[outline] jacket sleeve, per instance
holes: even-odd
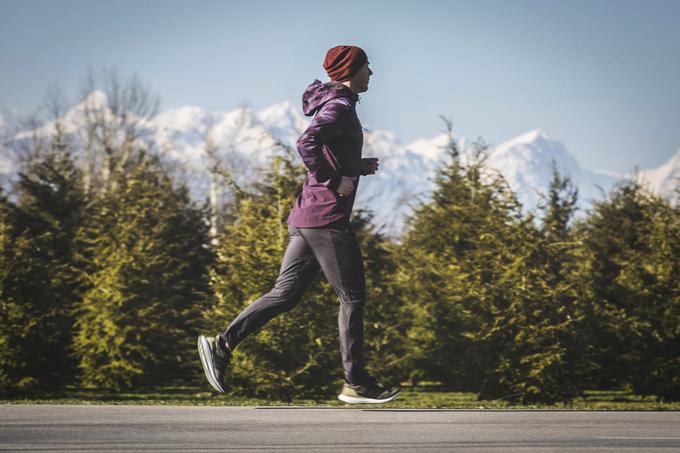
[[[307,169],[314,174],[317,181],[327,186],[332,190],[336,190],[341,182],[341,175],[336,172],[325,159],[322,148],[324,144],[328,144],[331,140],[341,134],[343,117],[348,107],[344,103],[332,100],[322,107],[313,119],[310,125],[299,138],[296,143],[297,149]]]

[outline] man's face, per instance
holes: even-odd
[[[358,93],[367,91],[370,77],[373,73],[369,67],[369,63],[367,61],[354,75],[351,80],[352,86],[353,84],[354,91]]]

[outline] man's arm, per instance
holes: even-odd
[[[336,191],[342,180],[341,175],[336,172],[325,159],[322,148],[324,144],[328,144],[332,139],[342,133],[342,119],[349,106],[339,99],[329,101],[314,117],[310,125],[297,140],[297,149],[307,169],[314,174],[317,181],[328,186],[332,190]]]

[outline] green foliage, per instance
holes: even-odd
[[[619,279],[639,295],[640,306],[632,314],[640,320],[642,337],[634,366],[633,371],[632,388],[636,393],[644,395],[657,395],[661,400],[680,401],[680,321],[680,208],[663,203],[653,219],[652,230],[649,240],[649,253],[643,256],[638,266],[629,266]]]
[[[568,241],[570,238],[570,223],[575,212],[578,199],[578,191],[573,185],[571,181],[568,177],[563,178],[560,174],[553,160],[552,167],[552,178],[548,190],[548,196],[547,203],[543,207],[544,215],[542,221],[542,229],[544,236],[552,242]],[[554,264],[559,267],[560,262],[556,261]]]
[[[519,205],[503,180],[485,167],[485,147],[478,145],[470,161],[465,166],[460,163],[455,143],[451,140],[448,150],[449,164],[437,174],[432,200],[417,209],[402,247],[400,284],[408,294],[407,298],[413,324],[408,333],[415,379],[434,379],[459,389],[476,391],[482,399],[496,398],[513,399],[523,402],[549,402],[569,400],[579,395],[585,345],[579,340],[579,322],[584,318],[582,293],[575,281],[576,243],[570,240],[567,228],[575,203],[575,193],[569,193],[568,182],[555,173],[543,229],[536,228],[533,216],[523,216]]]
[[[74,167],[69,149],[59,140],[55,140],[45,152],[26,164],[21,174],[17,189],[18,202],[16,206],[2,199],[2,217],[0,221],[2,250],[0,277],[0,345],[0,389],[4,392],[29,390],[34,387],[57,388],[74,379],[76,370],[72,351],[73,323],[72,308],[78,300],[81,284],[75,258],[77,248],[76,231],[82,219],[85,200],[82,190],[80,172]]]
[[[525,403],[569,401],[583,395],[583,383],[591,364],[587,362],[588,339],[582,336],[582,323],[590,313],[579,271],[580,242],[572,236],[567,226],[573,214],[576,201],[576,191],[571,189],[569,178],[562,178],[555,169],[541,228],[536,228],[531,216],[523,226],[517,257],[504,273],[503,280],[508,279],[507,289],[512,302],[501,318],[501,324],[513,330],[515,336],[504,348],[497,374],[496,391],[482,393],[480,397],[510,394],[512,399]]]
[[[578,194],[569,180],[555,170],[539,219],[525,213],[502,177],[485,166],[486,146],[480,142],[463,165],[453,139],[447,148],[449,163],[437,171],[432,199],[417,206],[400,244],[390,242],[372,230],[372,213],[361,210],[353,212],[352,223],[363,252],[366,276],[365,349],[368,371],[384,382],[410,378],[414,382],[433,380],[458,390],[475,392],[480,400],[528,404],[578,401],[585,389],[622,388],[669,401],[680,400],[680,207],[649,193],[634,181],[623,182],[578,222],[573,221]],[[273,288],[288,241],[286,219],[307,169],[295,163],[290,149],[272,160],[269,172],[249,191],[232,184],[236,202],[225,215],[225,227],[211,251],[205,213],[190,202],[186,188],[175,186],[168,173],[149,153],[135,150],[130,139],[118,149],[106,148],[105,171],[90,199],[84,194],[82,177],[60,132],[23,169],[11,201],[0,194],[0,392],[9,395],[38,389],[48,391],[79,382],[89,387],[114,390],[181,383],[205,384],[195,352],[195,336],[206,327],[220,332],[246,306]],[[342,377],[337,328],[338,298],[320,271],[293,312],[280,314],[236,348],[228,380],[233,393],[289,401],[295,398],[334,398]]]
[[[542,227],[537,228],[532,216],[528,216],[517,235],[513,236],[516,249],[514,261],[505,269],[500,284],[506,288],[510,304],[500,317],[499,328],[512,331],[515,335],[505,345],[491,386],[480,393],[480,397],[497,397],[504,394],[523,403],[569,401],[582,395],[584,379],[591,365],[586,361],[589,339],[582,337],[582,321],[588,317],[589,309],[579,271],[580,242],[571,233],[569,226],[577,200],[577,194],[568,178],[563,178],[553,167],[553,178],[550,185],[547,203],[543,207]]]
[[[8,288],[8,281],[11,270],[10,228],[12,223],[10,216],[10,206],[0,187],[0,311],[0,387],[3,393],[8,393],[13,386],[15,379],[13,375],[19,368],[17,361],[17,350],[12,346],[11,326],[16,323],[13,318],[15,318],[16,305],[9,299]]]
[[[484,146],[478,146],[475,160],[466,166],[461,164],[455,143],[451,139],[447,152],[450,162],[437,173],[432,200],[416,209],[401,247],[398,283],[404,290],[412,324],[408,332],[409,347],[411,354],[414,380],[438,380],[462,390],[479,391],[497,367],[499,343],[505,342],[497,335],[504,332],[495,326],[496,318],[509,304],[503,287],[499,285],[503,272],[513,260],[512,239],[516,236],[519,208],[512,195],[499,178],[484,173]]]
[[[585,238],[587,275],[594,311],[591,340],[595,347],[595,360],[600,366],[594,386],[623,386],[630,382],[634,348],[630,347],[641,338],[639,320],[630,317],[638,304],[638,297],[619,278],[631,266],[639,266],[641,257],[650,252],[646,239],[651,233],[654,204],[638,184],[628,181],[612,192],[607,200],[596,202],[591,214],[581,227]]]
[[[605,201],[596,202],[592,213],[583,226],[586,236],[588,281],[595,312],[592,321],[592,341],[596,352],[593,360],[599,364],[593,386],[632,385],[636,391],[676,400],[680,397],[679,363],[678,359],[680,323],[680,293],[678,284],[680,275],[679,218],[678,209],[670,206],[668,202],[649,193],[636,182],[627,181],[615,189]]]
[[[408,313],[403,302],[405,297],[400,286],[395,283],[397,268],[399,248],[387,240],[379,233],[372,231],[373,214],[367,210],[356,209],[352,216],[352,227],[361,246],[366,278],[366,304],[364,312],[364,325],[365,329],[364,344],[365,356],[368,372],[383,383],[399,382],[407,378],[409,374],[408,352],[405,339],[409,323]]]
[[[185,187],[175,188],[162,167],[145,152],[138,152],[131,170],[112,174],[115,182],[96,202],[89,213],[89,221],[79,234],[86,246],[83,258],[87,263],[86,272],[88,287],[78,311],[78,331],[75,342],[84,384],[92,387],[120,389],[143,385],[162,385],[194,378],[196,373],[195,340],[201,326],[201,313],[210,301],[207,270],[211,258],[207,246],[207,231],[203,213],[191,204]]]

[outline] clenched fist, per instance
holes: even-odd
[[[375,174],[378,169],[378,158],[361,158],[361,175],[368,175]]]

